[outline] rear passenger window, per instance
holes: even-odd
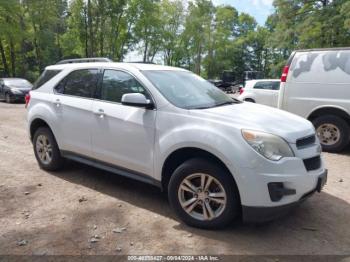
[[[40,87],[50,80],[59,73],[62,71],[60,70],[45,70],[37,80],[34,84],[32,90],[38,89]]]
[[[144,94],[149,99],[149,95],[143,87],[134,77],[127,73],[121,71],[113,70],[105,70],[104,72],[102,84],[101,92],[100,96],[102,100],[120,103],[123,95],[129,93],[140,93]]]
[[[268,81],[268,82],[266,81],[264,82],[257,82],[254,87],[254,89],[259,89],[272,90],[273,88],[273,82]]]
[[[91,98],[95,92],[98,80],[98,69],[84,69],[82,70],[77,70],[72,72],[59,83],[55,88],[56,92],[63,94],[77,96],[82,97]]]

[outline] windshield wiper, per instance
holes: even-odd
[[[221,106],[235,104],[240,102],[237,100],[233,100],[231,101],[226,101],[215,105],[214,107],[218,107]]]
[[[212,105],[207,106],[203,106],[188,108],[189,109],[207,109],[221,106],[235,104],[240,103],[242,102],[236,99],[232,98],[232,101],[227,101],[220,103]]]

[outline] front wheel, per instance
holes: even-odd
[[[9,93],[6,93],[5,98],[6,103],[12,103],[12,101],[11,97]]]
[[[350,131],[349,126],[345,120],[337,116],[331,115],[326,115],[324,116],[320,116],[313,120],[314,125],[321,144],[324,151],[333,152],[339,152],[343,150],[349,143]]]
[[[191,226],[210,229],[213,228],[221,228],[226,226],[236,218],[240,213],[240,204],[238,190],[231,174],[221,166],[203,159],[190,159],[185,162],[176,169],[170,180],[168,190],[168,196],[171,205],[179,217],[187,224]]]

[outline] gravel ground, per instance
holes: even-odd
[[[43,254],[52,255],[127,254],[245,254],[249,255],[262,254],[276,255],[281,254],[337,254],[350,255],[350,150],[341,154],[323,154],[329,171],[329,181],[322,194],[316,194],[287,217],[262,225],[251,225],[239,224],[220,231],[208,231],[191,228],[181,223],[174,215],[168,204],[167,199],[157,188],[77,163],[68,163],[63,171],[56,173],[46,172],[38,168],[25,128],[25,110],[23,104],[7,104],[0,102],[0,254]]]

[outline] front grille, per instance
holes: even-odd
[[[311,135],[313,136],[309,136],[304,138],[299,139],[296,141],[296,145],[298,149],[305,147],[306,147],[315,143],[316,139],[315,135]]]
[[[321,157],[319,156],[317,156],[312,158],[306,159],[303,160],[306,170],[309,171],[315,170],[320,168],[321,166]]]

